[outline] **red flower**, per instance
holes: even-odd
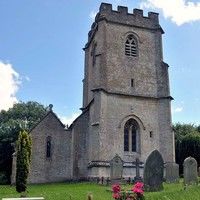
[[[134,186],[134,187],[139,188],[143,188],[144,184],[141,182],[137,182]]]
[[[133,188],[133,190],[132,190],[134,193],[143,195],[144,191],[141,189],[137,188]]]
[[[121,190],[121,188],[119,184],[114,184],[113,186],[112,184],[112,189],[114,193],[119,193]]]
[[[118,193],[113,193],[112,197],[115,199],[120,199],[120,194]]]
[[[133,192],[139,195],[143,195],[144,192],[143,189],[144,184],[142,182],[138,182],[133,186],[132,190]]]

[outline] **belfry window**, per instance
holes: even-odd
[[[132,35],[128,35],[127,40],[126,38],[125,49],[125,55],[127,56],[136,57],[138,53],[137,42],[134,36]]]
[[[46,142],[46,157],[49,158],[51,157],[51,154],[52,152],[51,153],[52,149],[51,151],[52,146],[51,142],[51,138],[52,137],[48,136]]]
[[[138,152],[139,148],[138,150],[139,144],[138,145],[139,140],[139,128],[137,122],[133,119],[129,119],[126,123],[124,127],[124,151],[127,152]]]

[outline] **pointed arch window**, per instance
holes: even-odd
[[[125,54],[126,56],[135,57],[138,55],[138,50],[136,38],[131,34],[129,35],[128,36],[125,43]]]
[[[48,136],[46,142],[46,157],[49,158],[51,157],[52,151],[52,140],[50,136]]]
[[[133,119],[129,119],[126,123],[124,127],[124,151],[127,152],[138,152],[139,150],[139,127],[137,122]]]

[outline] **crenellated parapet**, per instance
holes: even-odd
[[[158,13],[150,12],[148,12],[148,16],[144,16],[143,14],[143,10],[139,9],[133,9],[133,12],[131,13],[128,12],[128,8],[123,6],[118,6],[116,11],[112,9],[112,4],[104,3],[102,3],[97,14],[95,18],[95,22],[92,24],[91,29],[88,34],[88,43],[86,44],[86,48],[87,48],[96,31],[98,26],[98,22],[104,20],[111,23],[117,23],[121,25],[133,26],[136,27],[153,30],[158,30],[162,32],[160,33],[164,33],[164,32],[159,24],[159,20]]]
[[[136,26],[153,29],[161,27],[159,25],[159,20],[158,15],[160,14],[152,12],[148,12],[148,16],[144,16],[143,14],[143,10],[137,9],[133,9],[133,13],[128,13],[128,7],[118,6],[117,10],[113,10],[111,4],[103,3],[102,3],[100,7],[99,12],[96,17],[95,21],[98,22],[99,20],[106,19],[107,21],[114,22],[122,24],[124,24],[132,26]]]

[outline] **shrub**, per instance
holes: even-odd
[[[16,176],[16,191],[20,193],[26,191],[27,180],[28,176],[31,156],[31,139],[29,135],[26,131],[22,131],[24,132],[20,132],[17,143],[17,160],[16,169],[17,167]]]
[[[200,153],[199,155],[200,149],[200,133],[198,132],[192,132],[194,133],[190,133],[182,137],[181,140],[177,140],[176,143],[176,162],[179,164],[180,168],[180,172],[182,175],[183,171],[183,167],[182,165],[184,161],[184,159],[190,156],[194,157],[197,161],[198,165],[200,165]]]

